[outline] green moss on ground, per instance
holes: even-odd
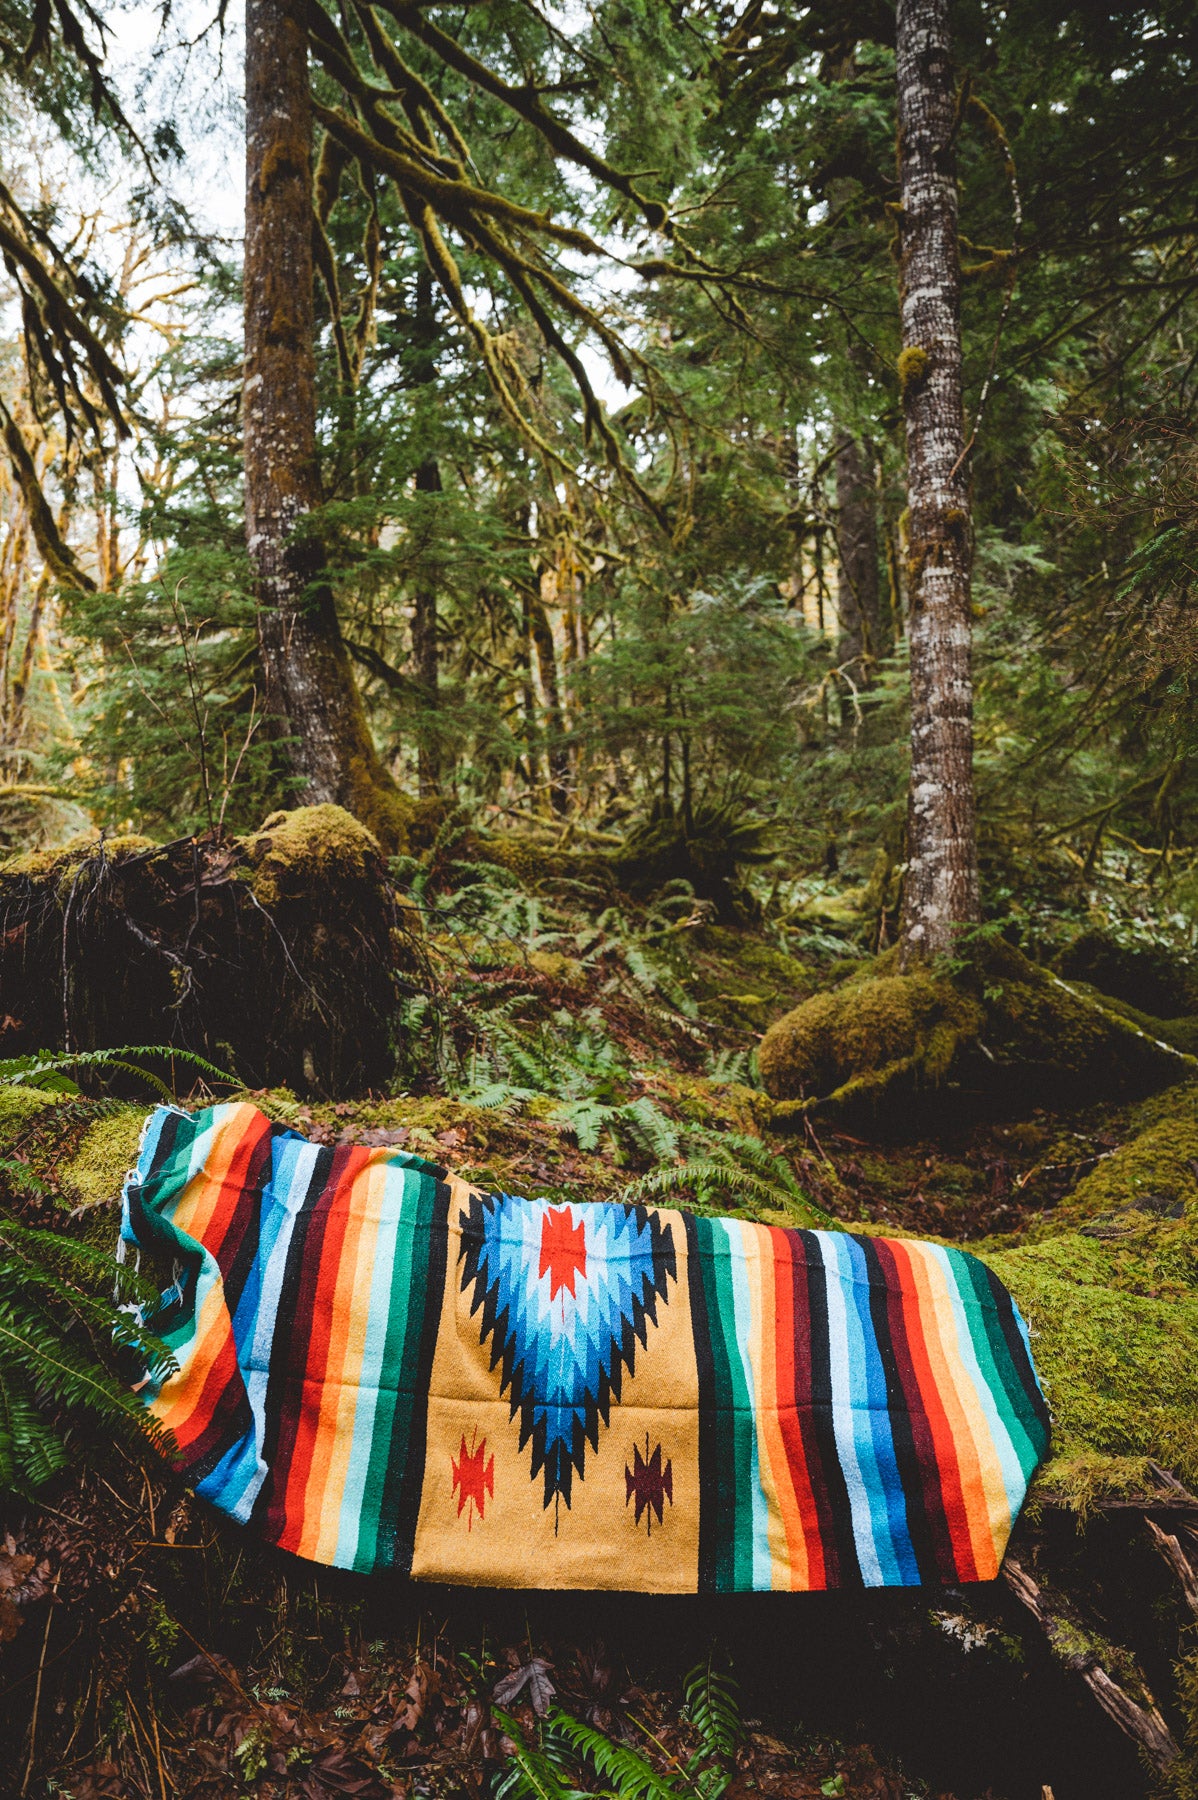
[[[35,1089],[13,1084],[2,1084],[0,1088],[0,1155],[11,1149],[16,1140],[39,1113],[54,1105],[53,1096]]]
[[[665,958],[678,982],[706,1018],[726,1029],[758,1032],[816,988],[821,978],[816,970],[746,930],[710,923],[673,931],[655,945],[655,952]]]
[[[1102,1490],[1142,1489],[1145,1458],[1171,1468],[1188,1486],[1198,1485],[1198,1087],[1187,1086],[1156,1098],[1143,1129],[1095,1168],[1057,1210],[1034,1230],[1031,1241],[982,1255],[1013,1293],[1030,1327],[1036,1360],[1054,1419],[1054,1455],[1041,1483],[1079,1505]]]

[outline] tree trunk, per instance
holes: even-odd
[[[539,596],[530,600],[530,620],[548,726],[547,746],[550,775],[550,801],[555,814],[564,818],[569,805],[569,758],[565,740],[566,731],[552,628],[543,602]]]
[[[979,909],[972,751],[969,493],[964,461],[955,136],[956,106],[948,27],[948,0],[897,0],[896,54],[901,235],[900,295],[902,348],[898,368],[905,415],[908,471],[908,564],[912,737],[901,955],[904,965],[950,950],[960,927],[977,920]]]
[[[244,433],[247,544],[255,575],[265,710],[280,738],[297,787],[290,797],[297,804],[338,803],[357,815],[390,849],[402,842],[408,807],[374,747],[337,621],[332,592],[318,577],[324,559],[320,545],[302,532],[302,522],[321,502],[316,442],[311,145],[312,123],[305,26],[299,0],[248,0],[246,22],[246,171]]]
[[[422,798],[439,792],[440,760],[436,717],[439,700],[439,661],[437,631],[437,595],[434,569],[430,561],[421,569],[414,597],[412,641],[415,678],[421,694],[423,714],[419,722],[418,755],[419,790]],[[431,272],[421,268],[416,278],[415,334],[417,353],[414,363],[413,383],[419,388],[431,387],[436,377],[435,347],[437,332]],[[439,463],[435,457],[426,457],[417,468],[415,483],[417,493],[432,495],[443,492]],[[418,522],[421,534],[430,539],[436,532],[431,516]]]
[[[847,431],[838,437],[835,448],[838,554],[838,606],[840,626],[839,663],[857,688],[869,686],[882,646],[880,640],[877,509],[876,488],[859,441]]]

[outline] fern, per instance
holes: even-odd
[[[0,1084],[23,1085],[65,1094],[79,1094],[78,1085],[62,1072],[68,1069],[92,1069],[129,1074],[141,1079],[168,1101],[174,1097],[161,1077],[130,1059],[148,1057],[180,1063],[222,1084],[234,1085],[236,1079],[195,1053],[166,1046],[123,1046],[116,1048],[48,1055],[40,1053],[0,1060]]]
[[[530,1743],[514,1718],[500,1708],[492,1707],[492,1715],[513,1746],[508,1768],[498,1779],[493,1790],[494,1800],[584,1800],[585,1791],[574,1786],[568,1781],[558,1759],[549,1748]]]
[[[618,1742],[597,1729],[558,1709],[549,1714],[549,1732],[563,1739],[578,1756],[591,1765],[602,1780],[609,1784],[607,1791],[624,1800],[679,1800],[679,1794],[692,1789],[689,1781],[683,1789],[658,1772],[642,1754],[630,1746]]]
[[[702,1755],[732,1762],[744,1736],[737,1698],[737,1685],[730,1675],[717,1671],[709,1660],[694,1667],[683,1681],[687,1713],[700,1738]]]
[[[628,1204],[642,1204],[688,1196],[697,1211],[729,1206],[728,1196],[753,1209],[788,1212],[803,1224],[817,1223],[835,1229],[836,1221],[803,1190],[786,1160],[755,1138],[733,1133],[721,1134],[692,1134],[701,1139],[706,1154],[690,1156],[681,1163],[663,1164],[625,1186],[618,1198]]]
[[[141,1286],[122,1274],[114,1256],[53,1232],[31,1228],[0,1214],[0,1490],[28,1496],[68,1461],[67,1437],[73,1423],[86,1421],[93,1431],[128,1443],[157,1433],[157,1427],[111,1364],[123,1354],[143,1366],[162,1366],[168,1355],[160,1344],[141,1329],[132,1315],[106,1296],[117,1280]]]
[[[679,1136],[677,1128],[647,1095],[643,1095],[619,1108],[618,1120],[637,1149],[651,1160],[661,1163],[672,1161],[678,1154]]]

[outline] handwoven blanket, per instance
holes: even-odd
[[[123,1238],[175,1261],[176,1278],[148,1325],[170,1346],[177,1368],[149,1375],[142,1389],[194,1491],[274,1544],[317,1562],[360,1571],[394,1568],[427,1580],[502,1586],[688,1592],[956,1583],[994,1578],[1029,1479],[1048,1446],[1048,1421],[1018,1309],[994,1275],[971,1254],[927,1243],[783,1228],[649,1207],[488,1196],[429,1161],[391,1148],[318,1147],[244,1103],[190,1113],[160,1107],[148,1121],[137,1168],[126,1183]]]

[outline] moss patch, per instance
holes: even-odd
[[[366,881],[381,874],[381,851],[377,839],[345,809],[330,803],[271,814],[258,832],[240,841],[253,870],[253,890],[258,903],[272,910],[283,899],[302,894],[335,867],[342,881]]]
[[[10,1148],[26,1126],[41,1112],[55,1104],[53,1096],[34,1089],[17,1085],[0,1085],[0,1155]]]
[[[814,996],[769,1028],[758,1052],[761,1075],[768,1093],[777,1100],[819,1099],[840,1110],[860,1110],[900,1085],[907,1088],[944,1081],[951,1071],[963,1040],[977,1037],[985,1017],[976,999],[924,970],[905,975],[877,974]]]
[[[1164,1039],[1158,1021],[1137,1022],[1094,993],[1073,987],[1000,940],[973,945],[958,963],[895,975],[890,954],[836,990],[816,995],[772,1027],[761,1044],[760,1068],[767,1091],[777,1100],[867,1117],[885,1111],[890,1117],[913,1096],[954,1081],[974,1103],[1048,1102],[1055,1098],[1094,1098],[1151,1089],[1198,1065]]]
[[[141,1134],[147,1114],[145,1108],[124,1108],[99,1119],[89,1127],[74,1157],[61,1172],[61,1183],[66,1194],[82,1205],[95,1205],[118,1200],[126,1174],[137,1162]]]
[[[1100,1489],[1140,1486],[1144,1458],[1159,1461],[1192,1487],[1198,1480],[1198,1092],[1189,1085],[1160,1098],[1148,1110],[1153,1121],[1098,1166],[1035,1232],[1036,1241],[983,1255],[1017,1299],[1033,1335],[1033,1349],[1054,1418],[1054,1457],[1042,1480],[1079,1504]]]

